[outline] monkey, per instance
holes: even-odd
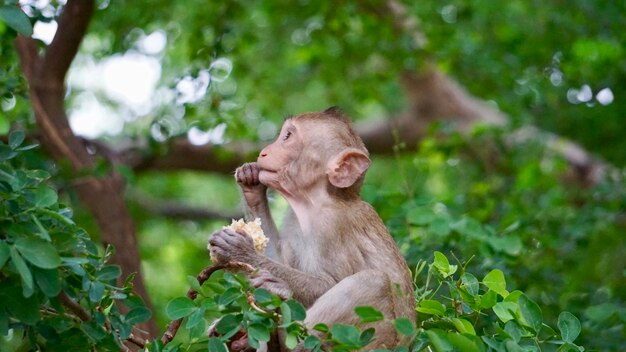
[[[236,170],[235,178],[242,192],[248,216],[261,218],[263,230],[270,241],[265,254],[256,253],[251,237],[225,228],[216,232],[209,239],[211,254],[220,261],[237,261],[247,263],[261,270],[250,282],[257,287],[262,287],[282,297],[290,296],[302,303],[306,309],[305,325],[310,329],[317,323],[331,324],[340,323],[358,325],[359,319],[354,310],[357,306],[371,306],[382,312],[387,319],[406,317],[415,322],[415,302],[411,273],[394,240],[373,207],[361,199],[360,192],[367,170],[371,163],[367,149],[347,118],[338,108],[332,107],[320,112],[303,113],[286,119],[276,140],[261,151],[256,162],[244,164]],[[376,329],[375,338],[367,349],[393,348],[404,343],[388,319],[387,320],[371,324]],[[266,193],[269,186],[287,200],[290,208],[283,230],[279,232],[272,218]]]

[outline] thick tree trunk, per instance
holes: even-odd
[[[32,39],[18,36],[16,43],[23,71],[30,88],[30,97],[37,123],[40,129],[43,144],[56,161],[67,160],[75,174],[95,167],[95,158],[87,152],[83,141],[74,135],[70,128],[65,111],[64,100],[64,78],[84,35],[93,11],[93,1],[80,0],[76,1],[70,0],[64,8],[56,35],[43,57],[39,56],[36,44]],[[135,290],[144,300],[147,306],[152,307],[145,288],[140,268],[140,260],[134,226],[124,201],[123,194],[124,183],[120,175],[114,172],[102,178],[80,178],[76,183],[76,189],[82,201],[91,212],[99,226],[103,243],[115,246],[116,252],[111,261],[120,266],[124,275],[136,273],[134,284]],[[155,323],[151,321],[141,326],[155,337],[158,332]]]

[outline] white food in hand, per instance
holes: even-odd
[[[231,225],[222,227],[225,229],[230,229],[236,232],[239,230],[243,230],[248,236],[250,236],[253,240],[256,251],[262,254],[265,250],[269,241],[269,240],[264,234],[263,230],[261,226],[261,222],[260,218],[257,218],[249,222],[245,222],[244,219],[235,220],[233,219]],[[216,261],[211,252],[210,253],[211,259],[214,263]],[[208,248],[210,252],[210,244]]]

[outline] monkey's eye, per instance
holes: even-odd
[[[292,132],[291,131],[287,131],[284,137],[283,136],[283,141],[286,141],[292,134]]]

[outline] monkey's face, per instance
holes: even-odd
[[[365,151],[350,146],[350,139],[359,138],[350,132],[344,122],[332,117],[317,113],[306,113],[285,121],[277,140],[263,149],[258,158],[257,162],[260,169],[259,176],[259,181],[289,198],[296,199],[311,199],[313,194],[319,195],[337,189],[354,188],[357,195],[361,184],[359,180],[369,166],[370,162]]]
[[[260,182],[281,192],[285,192],[290,193],[288,189],[289,171],[290,167],[298,157],[302,151],[304,145],[301,134],[295,123],[291,120],[287,120],[283,125],[280,133],[275,142],[267,146],[261,151],[257,161],[260,168],[259,177]]]

